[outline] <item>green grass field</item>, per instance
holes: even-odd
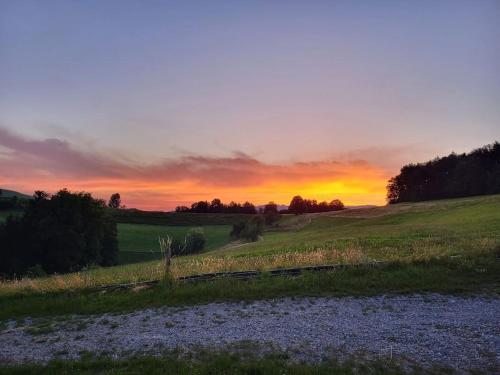
[[[265,233],[263,241],[233,248],[227,247],[220,251],[215,250],[212,254],[236,257],[275,256],[281,253],[298,252],[310,252],[333,249],[343,252],[351,250],[359,254],[363,259],[388,260],[409,260],[461,254],[490,249],[500,244],[500,195],[397,205],[332,213],[311,215],[304,217],[287,217],[282,224],[287,229],[287,222],[301,220],[312,222],[297,230],[285,230]]]
[[[158,236],[166,237],[168,235],[180,241],[182,241],[189,230],[196,227],[182,226],[174,226],[152,225],[140,224],[118,223],[119,259],[119,263],[123,264],[141,262],[151,260],[156,260],[161,258],[161,254],[159,250]],[[223,246],[230,241],[229,235],[231,227],[227,225],[209,225],[202,227],[206,238],[205,251],[209,251]]]
[[[265,232],[263,241],[244,244],[229,243],[222,247],[227,240],[228,227],[221,226],[207,227],[206,233],[209,238],[209,250],[201,254],[173,258],[171,270],[174,276],[220,271],[258,269],[263,270],[274,268],[332,263],[363,263],[375,260],[389,262],[387,266],[301,276],[297,279],[281,278],[263,278],[251,282],[221,281],[196,284],[177,284],[172,288],[157,287],[143,291],[114,292],[102,295],[90,290],[101,285],[162,278],[163,272],[161,261],[153,261],[89,270],[70,274],[0,283],[0,319],[30,315],[51,315],[75,312],[86,313],[124,310],[151,306],[188,304],[215,301],[274,297],[296,295],[353,295],[436,291],[441,292],[500,292],[500,195],[451,200],[397,205],[332,213],[284,217],[276,230]],[[121,246],[132,251],[143,244],[155,245],[158,227],[133,225],[120,228]],[[176,227],[179,235],[188,228]]]

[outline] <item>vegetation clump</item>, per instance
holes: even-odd
[[[216,198],[210,202],[206,201],[202,201],[194,202],[191,207],[183,206],[177,206],[175,210],[177,212],[204,213],[228,213],[253,214],[257,213],[255,206],[251,203],[247,201],[242,204],[232,201],[228,204],[223,203],[220,199]]]
[[[253,242],[257,241],[262,234],[264,227],[264,221],[263,217],[259,215],[260,216],[254,216],[246,222],[241,222],[234,224],[232,230],[230,234],[231,238],[236,239],[243,239],[248,240]]]
[[[436,158],[425,163],[409,164],[402,167],[400,174],[390,179],[387,188],[387,199],[389,203],[412,202],[439,199],[453,198],[500,193],[500,142],[495,143],[476,149],[469,153],[458,154],[452,153],[446,157]]]
[[[30,201],[23,216],[8,218],[6,222],[0,225],[0,276],[7,278],[26,275],[38,275],[78,271],[85,267],[94,265],[109,266],[116,264],[118,250],[116,225],[107,215],[104,201],[94,199],[89,193],[72,193],[67,190],[61,190],[50,198],[48,194],[39,191],[35,193],[34,199]]]
[[[345,209],[344,204],[340,200],[336,199],[333,200],[329,203],[325,201],[319,203],[315,200],[305,199],[298,195],[293,197],[288,208],[288,212],[297,215],[307,213],[315,213],[322,212],[337,211]]]
[[[108,203],[108,207],[116,209],[119,209],[123,207],[121,201],[121,197],[119,193],[115,193],[111,195],[109,200]]]
[[[266,225],[272,225],[279,221],[281,215],[280,214],[277,204],[272,201],[265,205],[263,210],[264,220]]]
[[[191,254],[201,252],[204,248],[206,241],[204,232],[202,228],[194,228],[189,231],[186,235],[185,240],[185,245],[184,252],[187,254]]]

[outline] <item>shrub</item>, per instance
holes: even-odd
[[[263,211],[264,215],[265,224],[267,225],[271,225],[278,221],[280,218],[280,213],[279,213],[277,204],[273,202],[268,202],[270,203],[266,204]]]
[[[233,239],[239,239],[241,234],[241,233],[245,227],[245,221],[241,221],[239,222],[234,224],[230,233],[230,237]]]
[[[28,277],[29,277],[33,278],[46,276],[46,273],[42,266],[39,264],[37,264],[33,266],[28,268],[26,273]]]
[[[186,235],[185,240],[185,245],[184,252],[187,254],[197,253],[203,250],[206,242],[205,236],[202,228],[194,228],[189,231]]]
[[[264,220],[262,216],[258,215],[259,216],[254,216],[246,222],[241,222],[233,225],[233,228],[230,234],[233,239],[244,239],[252,241],[257,241],[260,235],[262,235],[263,230],[264,226]]]

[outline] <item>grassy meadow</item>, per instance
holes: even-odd
[[[182,242],[186,234],[190,229],[199,227],[181,226],[149,225],[145,224],[118,223],[117,227],[118,231],[119,253],[119,264],[126,264],[161,259],[161,254],[158,242],[158,236],[166,237],[168,235]],[[205,251],[209,251],[226,245],[230,240],[229,234],[231,230],[231,226],[225,225],[205,225],[198,228],[202,228],[206,238]]]
[[[296,279],[284,278],[263,278],[249,282],[226,280],[197,284],[177,284],[172,288],[158,287],[140,291],[113,292],[102,294],[90,291],[96,286],[162,278],[163,272],[161,261],[152,261],[122,265],[116,267],[91,269],[75,273],[36,279],[26,279],[0,283],[0,319],[13,316],[114,311],[150,306],[206,302],[216,300],[238,299],[301,295],[340,295],[437,291],[444,292],[473,292],[477,290],[498,293],[500,284],[500,196],[496,195],[352,210],[330,213],[283,217],[279,224],[271,230],[265,232],[262,240],[254,243],[227,243],[228,226],[206,226],[208,250],[201,254],[173,258],[171,271],[175,277],[206,272],[256,269],[263,270],[285,267],[333,263],[353,264],[385,260],[388,265],[302,276]],[[120,225],[120,244],[131,252],[140,246],[155,246],[159,226]],[[181,235],[189,227],[177,227],[175,235]]]

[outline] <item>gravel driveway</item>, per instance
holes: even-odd
[[[201,347],[240,349],[256,352],[285,351],[292,360],[319,361],[331,355],[341,358],[352,355],[370,358],[387,357],[400,358],[427,366],[438,365],[460,370],[477,369],[493,373],[499,369],[500,353],[500,299],[496,297],[464,297],[429,295],[353,298],[303,298],[256,301],[251,303],[220,303],[181,308],[148,309],[120,315],[78,316],[55,318],[48,320],[27,320],[21,325],[9,320],[0,335],[0,362],[14,363],[30,361],[43,362],[55,358],[76,358],[85,353],[102,353],[117,357],[146,352],[156,354],[173,350],[189,351]]]

